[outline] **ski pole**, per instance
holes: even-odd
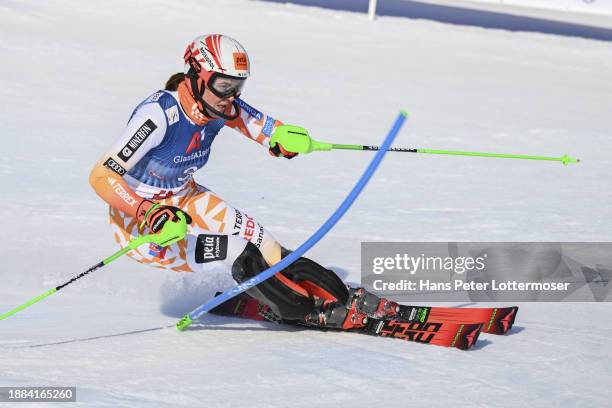
[[[0,320],[3,320],[36,303],[57,292],[75,281],[96,270],[110,263],[119,258],[128,252],[137,248],[142,244],[153,243],[163,247],[183,239],[187,231],[187,225],[185,215],[178,212],[179,221],[167,221],[161,231],[156,234],[150,234],[141,236],[130,240],[127,246],[85,271],[62,284],[51,289],[4,314],[0,315]]]
[[[378,151],[382,148],[378,146],[374,146],[343,144],[338,144],[316,141],[309,136],[308,131],[301,127],[290,125],[282,125],[275,131],[270,140],[270,146],[275,147],[277,143],[281,143],[284,149],[291,152],[300,153],[310,153],[314,151],[347,150]],[[579,163],[581,160],[573,158],[566,154],[560,157],[495,153],[443,150],[415,148],[389,147],[386,151],[393,152],[398,152],[462,156],[519,159],[547,161],[557,161],[567,165],[571,163]]]
[[[183,331],[195,320],[212,309],[224,302],[255,286],[281,271],[295,261],[319,241],[341,218],[352,204],[357,198],[376,170],[386,153],[386,148],[376,154],[356,184],[346,198],[324,224],[306,241],[294,251],[280,261],[264,271],[244,282],[226,291],[220,295],[211,299],[183,317],[176,325],[178,330]],[[401,128],[407,117],[408,113],[402,110],[395,121],[391,129],[383,141],[383,146],[389,147]]]
[[[498,158],[519,159],[549,161],[557,161],[567,165],[571,163],[580,163],[579,159],[573,158],[566,154],[560,157],[529,155],[478,152],[464,151],[442,150],[415,148],[391,148],[387,151],[398,152],[402,152],[428,154],[482,157]],[[332,149],[360,150],[376,151],[381,149],[378,146],[352,145],[332,144]]]

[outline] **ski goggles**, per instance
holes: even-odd
[[[207,88],[216,96],[223,99],[233,96],[237,99],[239,97],[246,80],[246,78],[238,78],[218,73],[214,73],[210,78],[207,84]]]

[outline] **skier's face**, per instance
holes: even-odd
[[[206,86],[207,92],[205,92],[203,98],[210,111],[214,110],[213,112],[209,112],[212,116],[217,117],[221,116],[217,113],[223,113],[227,115],[231,115],[232,105],[235,99],[239,97],[245,82],[245,78],[237,78],[215,73],[206,81]]]
[[[235,100],[235,97],[232,95],[226,98],[221,98],[215,95],[211,92],[205,92],[203,98],[206,103],[214,109],[219,112],[224,112],[231,108],[232,104]]]

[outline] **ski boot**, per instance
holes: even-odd
[[[323,299],[317,299],[315,305],[315,310],[307,316],[305,320],[307,325],[328,328],[333,328],[345,330],[361,328],[366,326],[369,319],[383,320],[402,319],[403,317],[402,309],[398,303],[377,296],[367,291],[363,288],[353,288],[347,287],[349,294],[347,305],[337,302],[330,302]]]
[[[350,303],[356,310],[367,315],[368,317],[377,319],[388,320],[398,318],[403,318],[401,306],[397,303],[384,298],[379,297],[369,292],[363,288],[352,288],[348,287]]]
[[[360,329],[366,326],[368,322],[368,316],[364,313],[358,311],[354,305],[348,306],[343,303],[326,301],[323,299],[317,299],[315,303],[315,309],[305,317],[305,325],[311,327],[326,328],[344,330]]]

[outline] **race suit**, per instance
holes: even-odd
[[[250,241],[259,249],[269,266],[281,260],[281,247],[273,236],[258,222],[247,214],[234,208],[217,195],[193,180],[193,174],[207,163],[215,137],[224,126],[230,127],[267,148],[270,135],[282,123],[237,99],[239,114],[234,120],[211,119],[203,125],[196,125],[184,112],[176,92],[160,90],[151,95],[135,108],[123,133],[92,170],[90,182],[95,191],[110,205],[110,221],[116,241],[123,249],[133,237],[149,233],[148,228],[140,226],[136,218],[137,206],[145,199],[180,208],[191,216],[193,221],[188,227],[188,233],[185,239],[164,248],[151,244],[129,252],[128,256],[140,262],[156,267],[182,272],[193,272],[217,269],[230,270],[233,263]]]

